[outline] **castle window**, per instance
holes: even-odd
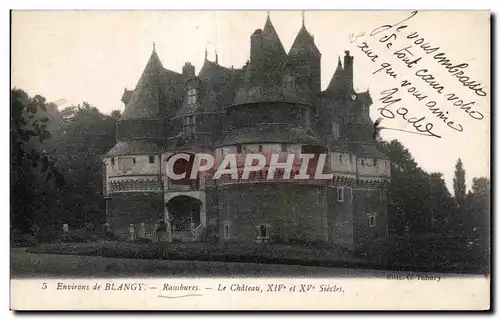
[[[137,164],[136,163],[136,158],[134,156],[133,161],[133,165]]]
[[[365,163],[364,159],[361,159],[361,165],[364,166],[365,164]]]
[[[338,123],[334,122],[332,124],[332,135],[336,138],[340,137],[340,127]]]
[[[287,152],[288,148],[288,145],[286,143],[282,143],[281,146],[281,152]]]
[[[363,112],[365,117],[369,117],[369,106],[365,105],[363,105]]]
[[[194,89],[189,89],[188,92],[187,98],[188,104],[195,104],[197,101],[197,90],[193,88]]]
[[[344,202],[344,189],[343,187],[339,187],[336,189],[337,195],[337,202]]]
[[[223,208],[222,207],[223,197],[222,191],[223,190],[219,189],[218,194],[218,201],[219,209]]]
[[[258,151],[261,152],[263,151],[263,146],[261,145],[258,146]]]
[[[342,162],[343,162],[343,157],[340,153],[339,155],[339,161]]]
[[[189,136],[190,135],[194,132],[195,126],[195,117],[191,115],[192,116],[187,116],[184,118],[184,122],[183,131],[185,134]]]
[[[323,188],[318,189],[318,205],[320,205],[321,206],[326,204],[326,188],[322,187]]]
[[[266,238],[268,237],[267,230],[267,226],[263,224],[259,226],[259,238]]]
[[[370,215],[369,216],[369,226],[371,227],[375,227],[376,225],[376,215],[374,214]]]
[[[353,188],[351,187],[349,187],[350,195],[350,202],[352,205],[353,201]]]
[[[113,158],[115,157],[111,158],[111,165],[115,165],[115,158]]]
[[[224,226],[224,239],[228,239],[229,237],[229,226],[230,225],[226,224]]]
[[[238,144],[237,146],[236,144],[236,151],[238,154],[242,153],[242,146]]]
[[[155,157],[153,156],[149,156],[149,162],[150,164],[154,164],[155,162]]]
[[[373,166],[375,166],[376,168],[377,164],[377,159],[373,159]]]

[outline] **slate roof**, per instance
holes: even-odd
[[[291,48],[288,55],[291,56],[304,56],[321,57],[321,53],[315,44],[314,38],[307,30],[304,24],[303,24],[297,35]]]
[[[232,103],[234,92],[233,84],[235,76],[235,71],[231,69],[220,66],[218,63],[207,60],[205,60],[204,64],[199,73],[198,77],[191,81],[196,81],[199,97],[196,104],[188,104],[186,97],[184,100],[176,115],[177,116],[182,116],[194,113],[221,113],[225,111],[225,107]]]
[[[150,154],[155,154],[159,153],[160,149],[155,143],[145,140],[124,140],[118,142],[107,154],[108,157],[112,157],[125,155]]]
[[[123,120],[129,119],[146,118],[158,118],[160,115],[160,104],[165,98],[165,91],[170,91],[175,100],[179,94],[176,83],[181,84],[182,75],[170,70],[163,68],[162,64],[155,50],[154,49],[136,87],[131,94],[128,102],[122,115]]]
[[[388,160],[388,157],[380,151],[377,148],[375,144],[355,143],[354,143],[350,145],[350,148],[357,157],[371,158],[378,159]]]
[[[296,143],[315,144],[319,143],[318,137],[310,130],[306,130],[305,128],[297,127],[291,127],[287,125],[266,124],[253,127],[247,127],[239,129],[235,129],[228,133],[217,145],[232,145],[240,143],[257,143],[261,142],[276,143]]]
[[[343,80],[344,74],[343,76],[344,71],[342,67],[341,61],[339,56],[337,67],[335,71],[325,92],[332,95],[336,96],[337,95],[342,91],[343,87]]]

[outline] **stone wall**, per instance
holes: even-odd
[[[353,230],[354,226],[353,209],[353,197],[352,188],[348,187],[343,187],[344,198],[339,201],[338,196],[339,187],[328,187],[328,220],[329,242],[337,245],[352,251],[354,251],[354,238]]]
[[[358,188],[353,190],[354,194],[354,233],[355,249],[358,254],[365,256],[381,256],[385,251],[385,245],[387,238],[387,206],[385,193],[380,191],[384,189],[358,187]],[[370,219],[371,215],[375,217],[375,225],[370,225]]]
[[[266,225],[268,242],[284,243],[328,242],[328,235],[326,201],[326,194],[324,200],[320,200],[322,187],[311,185],[297,185],[274,183],[257,183],[226,186],[219,188],[219,199],[221,203],[219,207],[219,239],[252,242],[258,241],[259,235],[259,226]],[[225,232],[229,231],[228,236]]]

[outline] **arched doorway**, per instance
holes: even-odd
[[[196,198],[184,195],[179,195],[169,200],[166,205],[169,213],[172,236],[172,240],[189,241],[193,240],[193,232],[200,224],[200,215],[202,206],[202,202]]]

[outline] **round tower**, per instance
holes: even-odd
[[[162,79],[164,70],[155,49],[153,51],[136,87],[133,91],[126,91],[122,100],[126,105],[121,118],[117,124],[117,144],[105,155],[106,174],[105,193],[107,204],[106,220],[108,226],[116,236],[122,239],[135,240],[146,238],[157,241],[159,239],[157,227],[163,218],[163,190],[161,178],[160,151],[162,140],[161,101],[162,93]]]
[[[251,153],[279,154],[280,159],[288,159],[287,154],[312,154],[316,156],[310,160],[310,168],[316,168],[317,156],[328,151],[318,138],[311,119],[315,112],[314,101],[308,91],[301,86],[297,74],[287,72],[286,63],[280,63],[287,60],[282,45],[271,21],[268,16],[264,29],[252,35],[251,59],[247,68],[242,87],[237,93],[234,101],[227,113],[231,120],[231,130],[218,141],[215,151],[217,163],[229,154],[243,155]],[[237,179],[218,179],[218,237],[220,241],[264,242],[286,243],[323,242],[328,241],[328,225],[326,211],[327,185],[330,181],[309,179],[301,180],[283,177],[283,172],[278,169],[272,179],[266,179],[270,168],[266,167],[260,171],[250,174],[249,179],[241,179],[241,171]]]

